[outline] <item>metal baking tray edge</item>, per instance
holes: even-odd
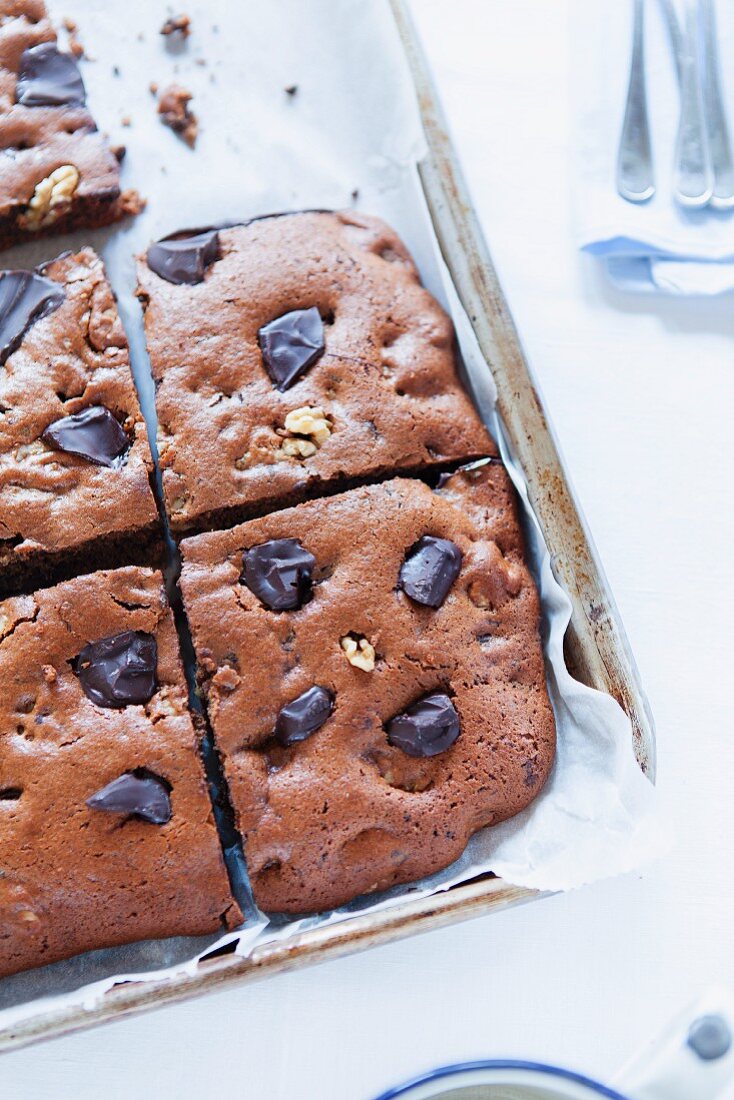
[[[450,138],[424,55],[408,10],[408,0],[389,0],[414,82],[429,151],[419,165],[419,175],[441,251],[496,383],[499,408],[510,443],[525,473],[531,501],[551,553],[554,571],[572,600],[572,615],[566,638],[567,665],[578,679],[615,697],[631,719],[636,757],[643,771],[655,781],[655,743],[653,721],[622,624],[592,542],[570,488],[540,398],[534,386],[517,333],[502,292]],[[347,954],[550,895],[509,885],[490,875],[428,898],[409,900],[385,911],[355,917],[257,948],[249,958],[226,955],[200,963],[195,973],[168,979],[124,984],[109,990],[93,1009],[52,1006],[0,1032],[0,1053],[203,994]]]

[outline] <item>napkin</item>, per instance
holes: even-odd
[[[645,51],[648,109],[657,193],[645,204],[627,203],[616,191],[615,177],[617,150],[623,120],[631,53],[633,4],[619,0],[571,0],[572,108],[576,126],[575,208],[580,249],[598,257],[615,285],[630,291],[696,295],[712,295],[734,290],[734,211],[684,210],[673,200],[672,189],[675,144],[679,113],[679,92],[674,58],[659,0],[645,0]],[[724,96],[734,143],[734,4],[720,0],[715,5]],[[678,20],[683,27],[682,3],[678,4]]]

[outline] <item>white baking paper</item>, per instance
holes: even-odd
[[[522,475],[508,456],[494,410],[494,386],[441,260],[416,175],[423,140],[410,81],[386,0],[272,0],[268,3],[189,3],[193,35],[181,48],[165,41],[157,32],[167,13],[166,4],[127,0],[125,5],[76,0],[73,11],[81,38],[93,60],[83,65],[90,105],[101,126],[128,147],[124,179],[148,197],[146,212],[123,228],[15,249],[2,266],[28,266],[85,240],[102,249],[130,339],[137,380],[149,425],[153,428],[152,386],[142,339],[140,308],[134,298],[133,254],[166,232],[276,211],[353,206],[386,218],[408,243],[427,285],[451,313],[476,399],[504,452],[528,515],[532,559],[542,598],[549,687],[558,725],[558,755],[552,778],[532,807],[514,819],[476,835],[459,861],[431,879],[350,904],[335,913],[293,922],[269,922],[248,903],[245,931],[233,937],[242,956],[268,940],[401,902],[401,897],[427,895],[491,870],[510,883],[552,891],[565,890],[642,865],[660,850],[665,832],[656,813],[654,791],[634,761],[630,724],[615,700],[574,682],[564,667],[562,644],[571,604],[554,579],[542,537],[527,504]],[[0,1031],[23,1018],[58,1005],[79,1003],[90,1009],[115,982],[173,975],[197,967],[196,958],[217,944],[211,939],[147,944],[101,952],[0,982]],[[202,132],[193,152],[158,121],[149,83],[164,85],[174,79],[192,90]]]

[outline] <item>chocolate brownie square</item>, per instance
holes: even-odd
[[[89,950],[145,939],[211,933],[238,923],[242,916],[231,896],[198,750],[199,742],[189,714],[175,627],[158,572],[134,567],[82,576],[53,588],[0,602],[0,977]]]
[[[472,833],[521,812],[541,791],[554,759],[555,731],[540,642],[538,595],[524,560],[523,542],[510,483],[502,464],[493,460],[453,474],[436,493],[419,480],[396,479],[274,513],[225,532],[203,534],[184,541],[181,585],[215,738],[222,754],[257,902],[265,911],[306,912],[330,909],[360,894],[422,878],[459,857]]]
[[[139,264],[139,296],[144,308],[149,353],[156,382],[160,456],[166,505],[175,533],[231,522],[389,473],[416,471],[496,452],[458,377],[453,330],[449,318],[420,282],[413,262],[394,232],[378,219],[350,213],[305,212],[257,219],[245,225],[176,236],[152,245]]]
[[[136,192],[120,192],[119,163],[86,107],[86,93],[75,57],[58,50],[56,35],[42,0],[0,0],[0,211],[0,248],[28,239],[83,227],[89,228],[108,224],[142,207]]]
[[[152,462],[144,423],[132,379],[127,342],[101,261],[90,248],[75,254],[66,253],[37,271],[0,271],[0,596],[54,581],[60,568],[88,571],[102,565],[136,562],[153,553],[162,533],[151,486]]]

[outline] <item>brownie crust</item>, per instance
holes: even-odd
[[[143,550],[154,560],[161,527],[150,483],[153,467],[147,436],[132,377],[127,342],[101,261],[90,248],[75,254],[64,254],[44,267],[43,275],[64,289],[64,298],[60,306],[30,325],[17,348],[0,367],[0,596],[52,580],[56,568],[72,562],[86,572],[126,553],[129,561],[138,561]],[[50,424],[94,406],[105,406],[123,427],[130,445],[122,461],[112,467],[97,465],[80,456],[55,449],[41,437]]]
[[[108,224],[139,209],[139,198],[134,192],[120,193],[119,163],[86,107],[77,105],[29,106],[16,102],[18,72],[24,51],[42,44],[56,42],[56,34],[42,0],[0,0],[0,151],[0,249],[20,241],[83,227],[90,228]],[[69,201],[50,205],[29,216],[29,205],[39,185],[58,170],[70,166],[79,177],[69,185]]]
[[[539,794],[552,766],[555,744],[554,718],[547,693],[540,639],[538,595],[527,567],[512,488],[504,468],[496,461],[453,475],[437,493],[418,481],[397,479],[252,520],[229,531],[205,534],[184,541],[181,584],[216,742],[222,754],[256,900],[265,912],[324,911],[368,892],[419,879],[450,864],[460,855],[472,833],[520,812]],[[315,559],[312,598],[295,611],[272,612],[241,581],[244,552],[270,539],[296,539]],[[385,725],[417,700],[433,692],[446,693],[459,716],[460,734],[451,747],[435,756],[415,758],[387,740]],[[420,606],[398,586],[401,566],[410,548],[425,535],[450,540],[462,553],[461,569],[440,607]],[[300,742],[283,747],[274,737],[280,709],[316,685],[332,694],[334,710],[318,730]],[[376,652],[373,671],[350,664],[340,640],[349,634],[366,639]]]
[[[157,389],[160,458],[166,504],[173,529],[178,533],[224,524],[388,473],[417,471],[497,452],[458,378],[453,330],[449,318],[421,283],[408,252],[393,230],[376,218],[354,213],[305,212],[253,220],[250,224],[218,230],[218,257],[208,262],[197,283],[174,283],[159,275],[141,256],[138,293],[144,308],[148,347]],[[324,335],[324,352],[287,389],[279,390],[265,368],[259,331],[290,312],[315,310],[321,315]],[[316,427],[297,415],[305,409],[323,413]],[[297,418],[292,430],[285,422],[290,413]]]
[[[128,568],[81,577],[53,588],[0,602],[0,977],[89,950],[153,938],[211,933],[238,924],[242,916],[230,892],[198,752],[199,744],[189,713],[175,627],[157,571]],[[146,704],[110,709],[95,705],[83,690],[72,664],[87,643],[132,629],[154,635],[157,645],[157,691]],[[122,774],[143,767],[170,784],[171,820],[159,826],[132,816],[89,808],[86,800]]]

